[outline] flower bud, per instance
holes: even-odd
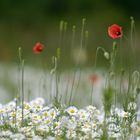
[[[109,57],[109,53],[108,52],[104,52],[104,56],[108,61]]]

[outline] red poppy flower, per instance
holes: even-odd
[[[89,78],[92,83],[95,84],[98,80],[99,79],[98,75],[94,74],[92,74],[92,76],[91,74]]]
[[[34,53],[39,54],[43,51],[44,45],[42,43],[38,42],[37,42],[34,47],[33,49]]]
[[[123,34],[122,31],[122,27],[118,26],[120,25],[114,24],[108,27],[108,33],[110,37],[114,39],[119,38],[121,38]]]

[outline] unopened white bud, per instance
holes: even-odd
[[[107,59],[109,59],[109,53],[108,52],[104,52],[104,57]]]

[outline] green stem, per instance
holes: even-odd
[[[106,52],[105,49],[100,46],[98,47],[97,47],[96,51],[95,60],[95,64],[94,65],[96,69],[97,66],[97,59],[99,50],[101,50],[105,53]]]
[[[131,23],[131,28],[130,41],[132,53],[132,58],[131,56],[132,64],[130,65],[134,65],[135,63],[135,59],[136,61],[135,56],[136,58],[135,53],[135,48],[134,44],[135,46],[134,42],[134,38],[133,37],[135,29],[135,22],[133,17],[130,17]]]
[[[73,50],[75,38],[75,34],[76,30],[75,31],[76,27],[74,24],[72,28],[72,32],[71,45],[71,52]],[[65,104],[67,102],[68,90],[70,79],[70,73],[68,76],[68,80],[65,93],[66,93],[65,100]],[[72,96],[71,94],[72,94],[74,82],[75,82],[75,78],[73,78],[72,87],[70,92],[70,96],[69,103],[70,104]]]
[[[72,99],[72,95],[74,87],[74,85],[76,77],[76,71],[74,71],[72,84],[70,95],[69,102],[69,106],[70,106]]]
[[[24,124],[24,60],[22,60],[22,75],[21,80],[22,78],[21,84],[22,98],[22,127]]]
[[[86,20],[85,18],[82,19],[82,23],[81,36],[80,45],[80,49],[77,57],[79,58],[81,54],[81,52],[83,48],[84,34],[84,32]],[[72,85],[72,89],[70,94],[69,105],[71,103],[72,97],[73,86],[75,82],[76,72],[74,72],[74,77]],[[79,74],[77,85],[75,90],[77,93],[77,90],[79,86],[81,79],[81,69],[80,67]],[[78,66],[79,62],[77,62],[76,64],[76,68]]]

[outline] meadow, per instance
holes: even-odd
[[[54,54],[50,59],[46,60],[49,63],[43,63],[39,57],[44,53],[46,55],[48,52],[47,47],[40,41],[36,42],[32,48],[32,52],[36,60],[38,58],[40,62],[40,68],[29,66],[26,65],[24,50],[20,47],[18,50],[18,64],[9,67],[1,63],[1,70],[0,74],[1,84],[0,92],[4,94],[1,96],[0,113],[0,138],[4,140],[23,140],[27,139],[40,140],[63,140],[67,139],[72,140],[140,140],[140,112],[139,105],[140,83],[140,77],[139,68],[135,64],[136,58],[135,41],[136,33],[135,21],[133,17],[130,17],[130,36],[125,35],[123,27],[115,23],[108,26],[106,33],[111,40],[111,45],[109,49],[102,46],[97,46],[96,48],[94,60],[92,67],[82,67],[86,62],[87,57],[86,52],[88,45],[89,32],[86,28],[86,20],[84,17],[82,20],[78,50],[73,53],[73,68],[65,70],[63,64],[67,61],[64,59],[69,59],[70,54],[65,54],[65,45],[67,41],[65,37],[67,29],[67,22],[63,21],[60,21],[59,30],[59,42]],[[69,53],[75,48],[76,36],[76,25],[72,26],[71,39],[69,44],[70,48]],[[98,68],[99,57],[104,58],[106,68],[102,69]],[[128,55],[124,50],[123,41],[127,41],[130,52]],[[4,87],[5,83],[10,86]],[[10,96],[8,92],[13,92]]]

